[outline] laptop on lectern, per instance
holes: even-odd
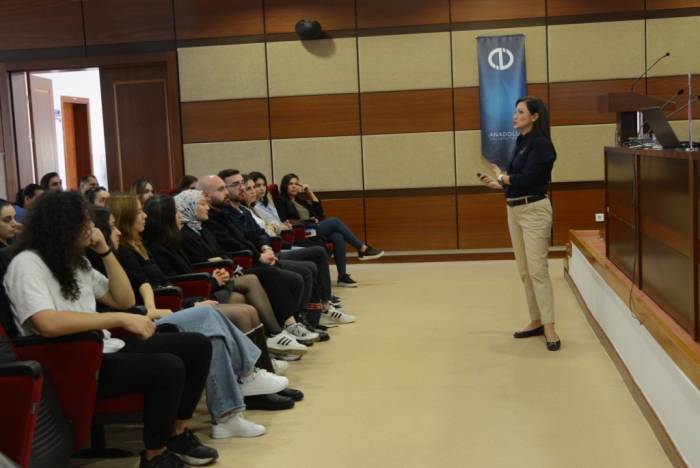
[[[656,137],[658,143],[664,148],[680,148],[682,145],[678,139],[665,116],[659,106],[641,109],[644,119]]]

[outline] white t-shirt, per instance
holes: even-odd
[[[109,283],[107,278],[99,272],[92,268],[85,270],[77,270],[76,275],[77,283],[80,294],[77,300],[73,301],[63,297],[60,286],[53,274],[38,254],[32,251],[22,251],[12,260],[4,277],[4,285],[15,321],[22,335],[39,334],[32,326],[30,318],[39,311],[46,310],[73,311],[77,312],[96,313],[96,299],[104,296],[109,290]],[[108,331],[104,330],[104,342],[103,353],[115,352],[124,347],[125,343],[121,340],[112,337]]]

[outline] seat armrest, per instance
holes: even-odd
[[[39,377],[42,372],[42,366],[36,361],[13,361],[0,363],[0,376],[29,376],[35,378]]]

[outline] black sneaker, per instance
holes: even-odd
[[[358,283],[356,282],[352,279],[351,278],[349,274],[346,274],[340,277],[339,277],[337,282],[337,286],[342,287],[354,288],[358,286]]]
[[[218,459],[219,455],[216,449],[210,447],[204,446],[195,434],[190,429],[186,429],[183,433],[170,439],[167,444],[167,449],[184,462],[190,465],[196,466],[208,464]]]
[[[383,256],[385,251],[379,250],[369,245],[368,244],[366,250],[363,252],[358,252],[358,259],[362,261],[372,260],[377,259]]]
[[[340,297],[333,295],[331,295],[330,301],[334,306],[339,307],[342,303],[342,301]]]
[[[146,460],[144,452],[141,453],[139,468],[185,468],[187,465],[173,453],[168,450],[150,460]]]

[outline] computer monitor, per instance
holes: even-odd
[[[656,137],[658,143],[664,148],[678,148],[682,146],[665,116],[659,106],[640,109],[648,126]]]

